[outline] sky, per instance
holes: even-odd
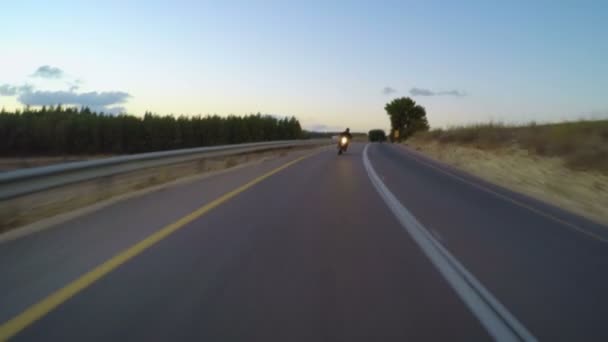
[[[111,113],[125,112],[140,116],[146,111],[173,115],[263,113],[298,117],[305,128],[319,130],[388,128],[389,122],[383,106],[396,97],[410,96],[425,108],[432,128],[486,122],[524,123],[599,118],[608,118],[608,1],[198,1],[18,1],[4,2],[0,15],[0,106],[9,109],[55,103],[89,107]]]

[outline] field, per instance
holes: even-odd
[[[540,199],[594,220],[608,224],[608,157],[608,121],[579,121],[554,124],[515,126],[508,126],[500,124],[484,124],[418,133],[408,140],[406,144],[437,159],[462,169],[497,184]]]
[[[416,134],[413,139],[422,142],[433,142],[471,147],[484,150],[492,150],[504,148],[520,148],[542,157],[557,157],[563,160],[566,166],[574,170],[597,171],[608,174],[608,120],[601,121],[581,121],[539,125],[533,124],[522,126],[508,126],[500,124],[485,124],[450,128],[445,130],[439,129]]]

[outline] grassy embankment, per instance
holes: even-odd
[[[603,121],[582,121],[553,124],[533,124],[522,126],[508,126],[500,124],[485,124],[434,130],[417,134],[405,143],[435,158],[505,187],[524,193],[608,225],[608,120]]]

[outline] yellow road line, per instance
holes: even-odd
[[[115,269],[186,225],[227,201],[271,176],[304,159],[313,154],[309,154],[291,161],[225,194],[173,223],[168,225],[118,254],[42,300],[6,322],[0,325],[0,341],[7,340],[47,314],[66,301]]]

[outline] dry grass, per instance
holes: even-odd
[[[540,125],[532,124],[524,126],[507,126],[499,124],[490,124],[451,128],[446,130],[436,130],[417,134],[406,142],[407,144],[437,159],[462,169],[494,183],[531,196],[608,225],[608,153],[608,120],[606,121],[583,121]]]
[[[517,147],[539,156],[560,158],[568,168],[581,171],[597,171],[608,174],[608,120],[600,121],[580,121],[538,125],[533,123],[525,126],[508,126],[500,124],[484,124],[450,128],[445,130],[439,129],[416,134],[411,141],[424,143],[433,142],[471,147],[483,150],[494,150],[502,148]]]
[[[9,171],[24,168],[38,167],[62,163],[105,158],[113,156],[111,155],[86,155],[82,156],[70,156],[48,157],[43,156],[37,157],[0,157],[0,172],[5,171]]]
[[[563,208],[601,223],[608,224],[608,175],[592,171],[577,171],[565,166],[563,161],[559,158],[541,157],[533,153],[515,147],[500,149],[486,150],[454,144],[442,144],[435,141],[423,142],[415,139],[407,144],[434,158],[459,168],[494,183]]]

